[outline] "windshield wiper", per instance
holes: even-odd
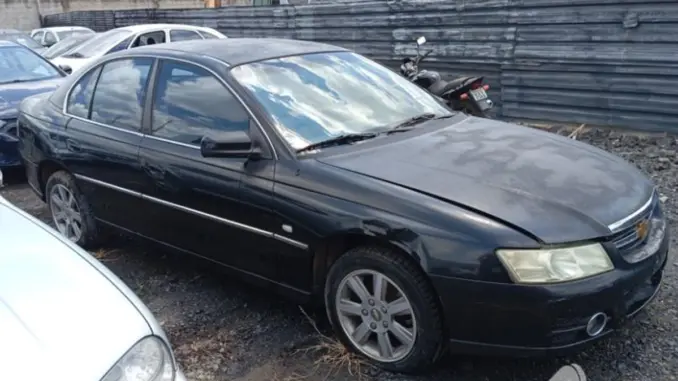
[[[24,79],[17,79],[1,82],[0,81],[0,85],[9,84],[19,83],[31,81],[35,80],[36,79],[30,78]]]
[[[298,153],[314,150],[319,148],[323,148],[338,145],[347,144],[359,141],[370,139],[375,137],[379,134],[375,133],[350,133],[348,134],[344,134],[339,136],[315,143],[309,145],[296,151]]]
[[[454,114],[444,115],[438,116],[433,113],[424,113],[404,120],[391,126],[388,130],[388,132],[392,132],[402,130],[400,131],[405,131],[405,128],[414,126],[415,125],[429,120],[438,119],[443,119],[448,118],[454,116]]]

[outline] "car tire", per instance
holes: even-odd
[[[430,369],[443,352],[444,340],[442,318],[435,293],[424,273],[410,259],[391,250],[378,247],[360,247],[351,250],[341,256],[332,266],[326,280],[324,296],[327,315],[335,332],[343,344],[352,351],[361,355],[385,370],[402,373],[417,373]],[[385,297],[376,296],[375,277],[381,278],[381,284],[387,283]],[[357,281],[362,281],[367,298],[357,298],[358,294],[354,290]],[[411,314],[401,312],[403,304],[392,303],[403,298],[408,303]],[[368,339],[364,339],[363,334],[369,328]]]
[[[87,248],[91,248],[99,242],[99,233],[93,213],[89,204],[85,197],[77,186],[74,176],[63,170],[55,172],[49,176],[45,189],[45,197],[49,212],[52,219],[52,223],[59,232],[67,238],[82,247]],[[78,225],[80,234],[76,236],[69,234],[75,231],[74,224]],[[68,231],[68,235],[64,230],[64,223]],[[67,218],[70,223],[63,222]],[[65,203],[69,204],[64,208]]]

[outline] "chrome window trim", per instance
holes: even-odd
[[[621,219],[609,225],[608,226],[609,230],[613,232],[613,233],[630,221],[642,213],[650,207],[655,198],[656,194],[656,189],[653,189],[650,198],[639,208],[628,216]]]
[[[151,196],[124,188],[83,175],[75,174],[75,178],[88,182],[117,191],[162,205],[201,217],[233,227],[266,237],[275,239],[281,242],[294,246],[303,250],[308,249],[308,245],[284,236],[235,221],[200,211]]]
[[[172,60],[196,66],[201,68],[212,74],[238,101],[250,116],[266,139],[270,147],[275,161],[279,159],[275,146],[259,120],[237,92],[213,70],[201,64],[180,58],[170,57],[164,57],[148,54],[135,54],[121,57],[116,57],[99,62],[98,64],[79,74],[69,87],[65,95],[62,108],[62,112],[65,116],[78,119],[87,122],[92,122],[100,126],[105,127],[124,132],[128,132],[161,141],[189,148],[200,149],[199,145],[193,145],[174,141],[153,136],[153,135],[125,129],[100,123],[94,122],[88,119],[69,114],[67,111],[68,101],[74,88],[85,75],[100,66],[112,61],[122,59],[145,58],[150,58],[160,60]],[[225,62],[210,56],[205,56],[219,63],[228,66]],[[135,37],[132,42],[137,38]]]

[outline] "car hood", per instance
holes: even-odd
[[[63,77],[53,78],[53,79],[6,84],[0,84],[0,119],[12,118],[16,117],[18,107],[22,100],[27,97],[38,94],[52,91],[57,88],[59,84],[63,81]]]
[[[51,380],[87,381],[98,380],[141,338],[151,334],[151,328],[140,312],[115,285],[112,281],[70,246],[62,241],[54,230],[47,230],[11,207],[0,196],[0,321],[0,357],[3,365],[0,369],[0,380],[38,381]]]
[[[377,139],[368,141],[357,148],[337,155],[317,158],[321,162],[405,187],[451,202],[493,217],[524,231],[545,243],[562,243],[599,237],[611,234],[608,226],[627,216],[639,208],[651,197],[654,187],[651,181],[638,169],[619,157],[590,145],[540,130],[482,118],[458,116],[452,119],[435,121],[419,127],[428,131],[387,144],[379,144]],[[434,128],[434,123],[451,123],[443,128]]]

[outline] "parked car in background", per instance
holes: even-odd
[[[665,219],[653,182],[636,167],[614,155],[581,142],[531,128],[453,112],[440,99],[386,67],[344,48],[306,41],[242,38],[183,42],[132,49],[102,57],[71,76],[55,92],[25,99],[20,108],[20,149],[30,186],[47,204],[61,234],[83,246],[96,244],[100,227],[115,227],[212,261],[249,280],[274,287],[302,301],[321,299],[337,335],[346,346],[389,371],[412,372],[428,369],[448,348],[453,352],[527,355],[578,349],[609,334],[652,301],[659,290],[670,244]]]
[[[54,63],[67,71],[75,71],[95,59],[107,54],[118,51],[147,45],[189,40],[216,39],[222,39],[227,37],[212,28],[178,24],[141,24],[113,29],[98,35],[85,43],[63,55],[53,59]]]
[[[48,49],[42,53],[42,56],[49,60],[51,60],[64,54],[96,36],[98,34],[84,34],[71,36],[64,39],[53,45]]]
[[[167,337],[160,325],[140,299],[114,274],[88,253],[45,224],[16,207],[0,196],[0,293],[0,354],[3,365],[0,369],[0,379],[7,380],[38,381],[51,380],[88,381],[185,381],[185,377],[178,368]]]
[[[89,28],[77,26],[61,26],[59,27],[51,27],[35,29],[31,31],[31,37],[40,44],[45,47],[50,47],[62,40],[69,37],[79,35],[93,35],[95,32]]]
[[[0,168],[20,166],[21,162],[17,149],[17,117],[19,104],[25,97],[54,90],[65,75],[65,74],[38,54],[26,47],[17,43],[0,40]]]
[[[47,49],[38,43],[34,40],[26,33],[13,29],[0,29],[0,41],[9,41],[13,42],[18,43],[38,53],[41,53]]]

